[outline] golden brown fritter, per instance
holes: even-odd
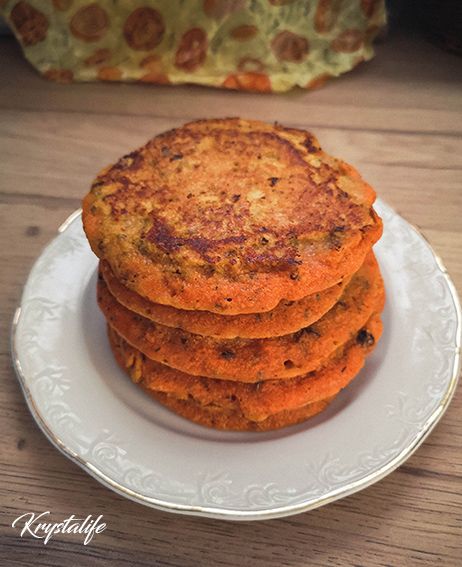
[[[244,417],[239,411],[220,408],[212,405],[202,406],[192,399],[179,399],[172,395],[152,391],[148,393],[169,409],[189,420],[207,427],[224,430],[243,431],[264,431],[275,430],[302,422],[326,409],[332,399],[323,400],[303,407],[290,410],[286,410],[268,417],[262,421],[255,422]]]
[[[243,417],[252,421],[261,421],[276,413],[286,410],[293,410],[334,396],[354,378],[362,367],[366,357],[375,347],[381,335],[382,327],[379,315],[375,314],[352,340],[335,352],[321,368],[306,375],[286,380],[270,380],[253,384],[193,376],[153,361],[149,359],[129,344],[109,326],[108,331],[110,343],[114,354],[121,367],[131,376],[132,380],[149,392],[153,391],[171,395],[179,399],[191,399],[203,406],[212,406],[232,411],[239,411]]]
[[[173,307],[151,302],[121,284],[116,278],[107,262],[100,262],[100,271],[111,293],[122,305],[154,322],[170,327],[178,328],[194,334],[226,339],[241,338],[264,338],[287,335],[312,324],[324,315],[339,299],[350,279],[349,277],[328,289],[308,296],[297,301],[282,300],[273,310],[262,313],[235,315],[222,315],[206,311],[200,311],[180,310]]]
[[[151,301],[187,310],[204,310],[228,315],[269,311],[285,300],[294,301],[334,285],[359,268],[371,246],[381,235],[382,223],[372,208],[375,193],[354,168],[324,153],[315,138],[307,132],[254,121],[225,119],[198,121],[160,135],[100,173],[83,203],[83,221],[85,232],[96,255],[107,261],[121,283]]]
[[[257,382],[262,380],[285,379],[301,375],[316,369],[340,346],[347,342],[366,322],[374,312],[381,312],[384,301],[384,289],[378,266],[373,255],[369,255],[361,268],[353,277],[339,301],[316,323],[295,333],[281,337],[262,339],[239,339],[224,340],[192,334],[184,331],[157,324],[126,309],[110,293],[102,277],[98,282],[98,302],[109,323],[124,339],[151,359],[193,375],[249,382]]]

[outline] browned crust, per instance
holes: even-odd
[[[375,347],[381,335],[382,325],[379,315],[375,314],[352,340],[334,354],[322,368],[303,376],[285,380],[272,380],[254,384],[219,380],[189,375],[150,360],[130,345],[111,328],[107,329],[113,353],[120,366],[129,374],[132,380],[148,392],[157,392],[185,400],[192,398],[200,405],[218,407],[224,410],[240,412],[244,418],[253,421],[261,421],[276,413],[287,410],[293,410],[334,396],[351,382],[363,366],[366,357]]]
[[[130,311],[117,302],[108,289],[102,278],[98,281],[98,302],[109,323],[124,339],[152,359],[192,375],[248,382],[257,382],[262,380],[283,379],[299,376],[316,369],[341,345],[347,342],[366,322],[374,312],[381,312],[385,298],[383,284],[375,257],[371,255],[348,285],[340,301],[317,322],[307,328],[286,336],[266,339],[241,339],[223,340],[197,335],[156,324]]]
[[[94,252],[109,263],[117,278],[129,288],[152,301],[181,309],[210,311],[223,314],[257,313],[272,310],[284,299],[294,301],[330,287],[358,269],[371,246],[381,236],[382,224],[372,208],[375,193],[352,167],[325,154],[314,137],[307,132],[238,119],[197,121],[163,134],[100,173],[83,203],[84,229]]]
[[[107,262],[103,261],[100,265],[100,272],[112,295],[123,305],[128,309],[154,322],[170,327],[178,328],[191,333],[223,339],[244,338],[266,338],[287,335],[312,324],[324,315],[339,299],[351,278],[347,277],[341,282],[323,291],[308,296],[297,301],[281,301],[273,310],[262,313],[235,315],[222,315],[206,311],[196,311],[180,310],[173,307],[152,302],[127,288],[118,281]]]

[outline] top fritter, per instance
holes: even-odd
[[[352,167],[325,154],[314,137],[307,132],[254,121],[224,119],[193,122],[160,135],[100,173],[83,203],[84,228],[93,250],[101,258],[107,260],[118,279],[129,288],[152,301],[182,309],[206,310],[223,314],[255,313],[271,310],[282,300],[296,300],[331,286],[358,269],[371,246],[381,235],[382,223],[371,207],[376,194]]]

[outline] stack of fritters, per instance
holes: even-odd
[[[316,139],[308,132],[239,119],[201,120],[160,135],[99,174],[83,204],[84,229],[95,253],[99,256],[98,302],[108,322],[110,344],[117,360],[131,378],[165,406],[198,423],[222,429],[267,430],[297,423],[319,412],[356,376],[381,334],[380,314],[384,303],[383,281],[371,248],[381,235],[382,225],[372,206],[376,194],[352,167],[322,152]]]

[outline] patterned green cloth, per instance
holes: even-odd
[[[193,83],[211,86],[260,91],[285,91],[297,85],[306,88],[318,86],[328,78],[338,76],[373,56],[372,41],[386,21],[384,0],[143,0],[99,0],[93,3],[86,0],[0,0],[1,11],[20,42],[28,60],[47,78],[64,82],[102,80],[140,81],[167,84]]]

